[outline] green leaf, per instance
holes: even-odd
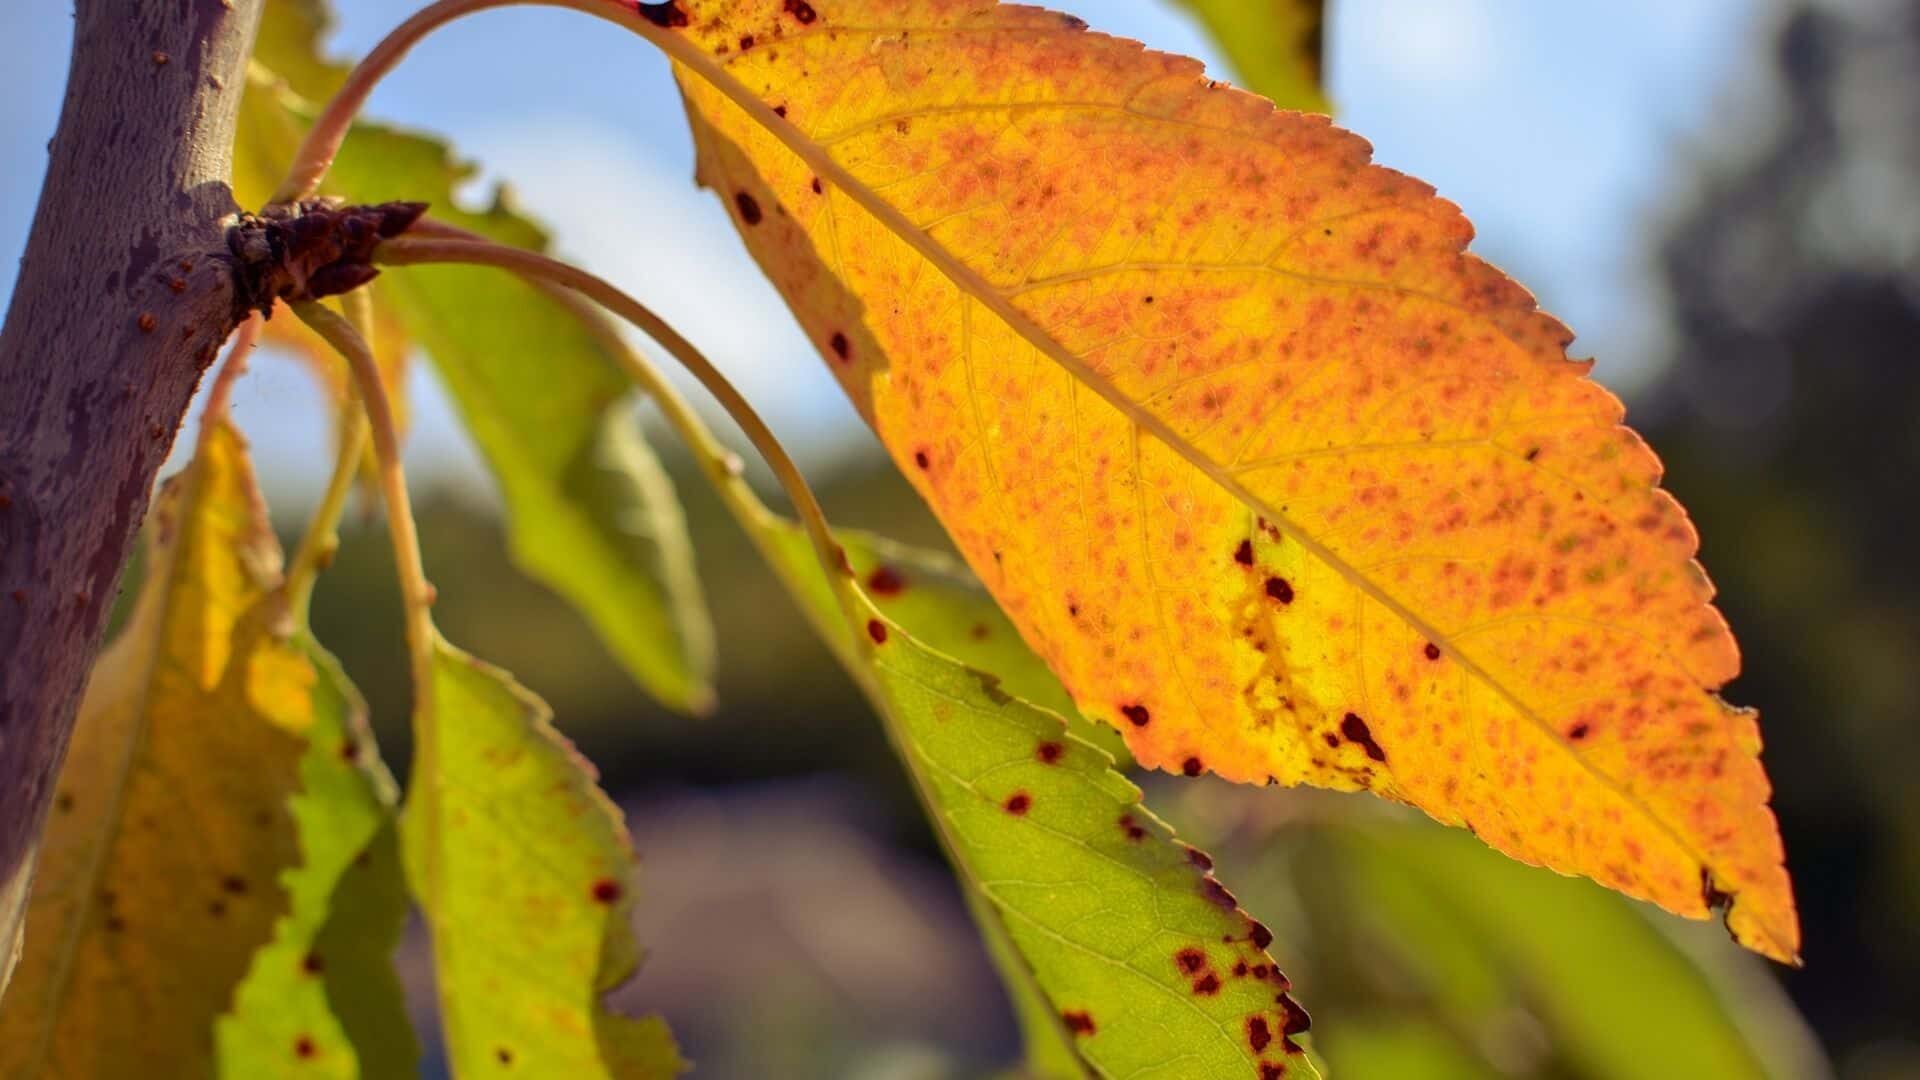
[[[1329,1026],[1319,1045],[1337,1073],[1356,1076],[1488,1075],[1530,1060],[1538,1073],[1607,1079],[1675,1076],[1742,1078],[1815,1076],[1828,1069],[1764,972],[1725,948],[1714,961],[1688,954],[1633,905],[1587,882],[1544,874],[1502,858],[1467,836],[1418,824],[1329,827],[1312,840],[1294,875],[1327,924],[1315,937],[1313,968],[1339,975],[1318,999],[1323,1009],[1355,1020]],[[1411,1071],[1402,1063],[1418,1060],[1425,1071]]]
[[[613,655],[652,696],[670,707],[698,714],[712,707],[713,633],[694,566],[693,548],[671,482],[650,448],[627,423],[628,385],[601,345],[553,300],[511,276],[477,269],[424,268],[384,278],[375,285],[376,351],[386,363],[411,340],[423,346],[502,491],[513,558],[523,570],[561,595],[587,618]],[[545,250],[547,236],[501,197],[481,213],[461,209],[453,193],[473,175],[440,141],[364,122],[354,127],[322,191],[355,202],[429,200],[436,218],[518,247]],[[256,55],[256,75],[243,102],[235,184],[242,197],[265,198],[277,183],[313,110],[271,77],[270,63],[309,68],[305,82],[324,82],[311,72],[323,7],[308,0],[274,0],[266,16],[273,50]]]
[[[447,1056],[455,1076],[510,1074],[579,1078],[669,1077],[685,1069],[666,1026],[658,1018],[632,1019],[609,1013],[600,999],[632,974],[640,955],[630,929],[635,861],[622,818],[595,784],[592,769],[551,726],[547,706],[502,672],[436,639],[429,704],[414,717],[419,748],[401,828],[408,878],[430,926]]]
[[[385,813],[375,775],[338,760],[341,731],[350,729],[350,691],[300,628],[288,627],[278,546],[268,525],[242,438],[223,418],[207,419],[193,462],[164,486],[150,520],[147,572],[131,620],[92,672],[41,848],[21,968],[0,1017],[0,1075],[12,1077],[202,1076],[215,1070],[215,1028],[251,965],[273,967],[282,947],[325,913],[326,896],[315,897],[340,860],[328,845],[371,834]],[[313,1028],[263,1051],[275,1075],[300,1057],[351,1062],[354,1054],[321,1002],[308,995],[298,1006]],[[394,998],[376,978],[346,987],[358,1006],[348,1034],[405,1028]],[[397,930],[398,915],[387,908],[369,915],[370,937],[354,946],[376,971]]]
[[[1040,1075],[1061,1076],[1062,1046],[1068,1043],[1101,1075],[1120,1077],[1176,1067],[1186,1075],[1314,1076],[1306,1056],[1289,1052],[1306,1016],[1286,996],[1287,981],[1264,948],[1269,936],[1213,877],[1208,857],[1175,841],[1168,828],[1141,805],[1139,790],[1114,770],[1112,756],[1070,733],[1061,717],[1008,693],[1007,682],[930,648],[911,632],[920,628],[977,650],[972,610],[951,605],[932,587],[912,603],[914,576],[897,592],[883,579],[889,611],[869,601],[859,634],[848,625],[798,528],[770,516],[745,522],[812,619],[885,717],[1000,961],[1028,1032],[1030,1069]],[[940,582],[926,570],[938,562],[855,532],[836,532],[851,565],[870,591],[878,566],[917,567],[922,586]],[[1016,677],[1044,694],[1048,684],[1029,677],[1019,653],[999,653]]]
[[[1326,114],[1332,110],[1323,92],[1325,0],[1180,0],[1194,14],[1228,56],[1231,65],[1246,87],[1288,109]]]
[[[376,758],[363,703],[333,659],[309,639],[298,642],[317,672],[315,719],[300,765],[300,791],[290,803],[301,851],[301,862],[280,876],[291,903],[271,942],[254,954],[250,969],[217,1029],[218,1075],[239,1079],[280,1074],[297,1061],[304,1077],[402,1077],[414,1073],[419,1050],[407,1022],[403,994],[391,964],[408,909],[392,815],[394,784]]]

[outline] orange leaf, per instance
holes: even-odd
[[[1367,143],[1327,123],[1206,80],[1198,63],[1086,31],[1071,17],[983,0],[681,0],[642,7],[636,26],[675,57],[699,143],[701,169],[843,384],[997,598],[1088,714],[1115,724],[1143,765],[1241,780],[1369,790],[1470,829],[1515,858],[1573,872],[1695,918],[1724,903],[1737,940],[1784,961],[1797,955],[1798,927],[1752,714],[1726,706],[1714,692],[1738,672],[1738,653],[1696,562],[1696,534],[1615,399],[1565,354],[1571,335],[1521,287],[1465,250],[1472,228],[1425,184],[1370,163]]]

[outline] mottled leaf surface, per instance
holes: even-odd
[[[1041,1075],[1060,1076],[1068,1045],[1103,1076],[1179,1075],[1276,1077],[1316,1075],[1293,1038],[1305,1029],[1306,1016],[1287,994],[1289,983],[1265,948],[1271,937],[1214,877],[1210,858],[1182,844],[1140,802],[1140,791],[1114,770],[1112,756],[1071,734],[1059,716],[1008,693],[1004,681],[926,646],[910,629],[952,621],[934,597],[899,611],[903,625],[862,595],[865,614],[852,625],[830,592],[809,544],[796,526],[767,517],[756,526],[757,539],[850,672],[886,715],[998,958],[1027,1029],[1032,1067]],[[845,530],[836,534],[856,571],[875,565],[874,541]],[[903,564],[905,550],[889,543],[887,566]]]
[[[226,1012],[254,957],[270,958],[318,914],[309,895],[339,876],[339,858],[359,853],[384,812],[375,775],[339,757],[341,733],[353,728],[349,691],[328,659],[290,626],[279,580],[281,554],[266,521],[242,439],[221,417],[210,417],[192,464],[166,484],[151,516],[147,575],[129,623],[97,664],[83,702],[42,846],[22,964],[0,1015],[0,1075],[46,1078],[215,1074],[215,1020]],[[323,1003],[306,996],[299,1007],[314,1029],[279,1043],[274,1071],[321,1052],[346,1063],[355,1055]],[[367,922],[372,938],[354,945],[372,963],[397,932],[397,913],[389,910]],[[375,985],[359,1003],[369,1010],[397,1002]]]
[[[636,1080],[677,1075],[684,1067],[665,1024],[657,1018],[631,1019],[608,1012],[600,998],[632,974],[640,956],[630,928],[636,858],[618,811],[596,785],[593,770],[552,727],[546,705],[506,675],[435,638],[430,703],[415,715],[418,752],[401,825],[408,879],[429,923],[447,1058],[457,1076],[514,1075]]]
[[[1472,227],[1425,184],[1371,164],[1366,143],[1326,122],[1204,79],[1198,64],[1084,30],[1077,19],[983,0],[685,0],[628,19],[676,57],[707,182],[852,397],[980,576],[1087,715],[1116,725],[1141,764],[1232,779],[1372,791],[1470,829],[1511,856],[1594,879],[1691,917],[1723,904],[1738,940],[1781,960],[1796,956],[1799,933],[1754,718],[1715,694],[1739,670],[1738,652],[1694,556],[1698,538],[1617,401],[1565,353],[1571,335],[1514,282],[1465,251]]]
[[[288,1074],[344,1080],[413,1076],[419,1052],[391,960],[409,909],[395,834],[394,786],[376,757],[363,703],[333,659],[308,640],[300,643],[318,677],[314,690],[315,718],[299,768],[300,790],[290,803],[302,858],[280,876],[290,904],[268,944],[256,952],[230,1009],[217,1026],[218,1076],[240,1079]]]
[[[1196,16],[1225,54],[1237,77],[1250,89],[1284,108],[1319,113],[1331,112],[1324,90],[1325,0],[1180,0],[1180,4]]]
[[[714,646],[684,519],[670,481],[651,449],[635,432],[617,430],[629,396],[626,382],[592,336],[551,299],[507,274],[475,269],[421,268],[374,283],[376,355],[397,371],[412,342],[426,349],[467,430],[499,484],[507,513],[511,550],[517,565],[565,598],[588,619],[615,658],[655,697],[670,707],[697,712],[711,707]],[[518,247],[544,250],[548,237],[502,198],[478,213],[463,210],[453,195],[473,172],[437,140],[363,122],[353,129],[321,193],[360,202],[429,201],[436,218]],[[266,18],[268,31],[245,99],[236,158],[236,188],[246,206],[271,195],[311,118],[312,109],[292,88],[327,82],[314,68],[323,7],[308,0],[272,0]],[[329,349],[301,327],[290,331],[314,351],[344,393],[342,370]],[[289,65],[306,75],[281,83],[271,78],[271,64]]]

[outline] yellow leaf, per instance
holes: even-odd
[[[1325,121],[1205,80],[1198,63],[1090,32],[1071,17],[983,0],[685,0],[643,8],[631,23],[674,56],[698,140],[701,176],[716,192],[844,386],[990,589],[1088,715],[1116,725],[1142,764],[1239,780],[1370,790],[1470,829],[1513,857],[1579,874],[1693,917],[1724,903],[1736,938],[1781,960],[1796,956],[1799,932],[1753,718],[1714,694],[1738,671],[1738,653],[1694,556],[1697,536],[1614,398],[1565,355],[1571,334],[1502,273],[1465,252],[1472,227],[1425,184],[1370,163],[1367,143]]]
[[[270,941],[288,902],[279,876],[300,862],[299,838],[288,800],[301,789],[300,767],[318,695],[332,695],[303,640],[285,631],[285,604],[277,590],[281,556],[259,501],[242,438],[222,420],[210,419],[194,463],[165,487],[153,512],[148,573],[130,622],[96,666],[79,715],[40,852],[20,967],[0,1015],[0,1075],[26,1077],[211,1076],[215,1027],[257,948]]]

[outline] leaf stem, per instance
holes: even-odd
[[[369,440],[369,426],[356,381],[350,381],[340,418],[335,462],[326,488],[291,559],[284,588],[295,625],[306,625],[310,611],[312,594],[320,570],[331,561],[339,546],[338,525],[350,496]],[[371,340],[373,315],[370,296],[363,288],[342,295],[347,317],[364,340]]]
[[[376,252],[374,261],[388,265],[455,263],[493,266],[576,292],[642,330],[687,369],[733,418],[765,460],[790,500],[838,596],[851,615],[855,607],[846,590],[850,574],[843,553],[832,536],[823,511],[801,471],[769,427],[735,386],[694,346],[644,304],[595,275],[544,255],[487,241],[450,235],[444,227],[416,229],[416,233],[385,241]],[[675,426],[684,432],[699,423],[682,401],[626,349],[614,351],[630,374],[657,395]],[[707,433],[700,449],[719,456],[727,452]]]
[[[310,129],[283,182],[271,198],[270,204],[286,204],[310,196],[318,187],[336,157],[353,122],[376,85],[429,33],[459,18],[482,10],[512,6],[545,6],[573,10],[604,19],[642,33],[649,23],[637,13],[633,4],[611,0],[438,0],[414,14],[380,41],[351,72]]]
[[[292,304],[293,312],[348,360],[361,398],[375,454],[379,480],[386,507],[396,569],[405,610],[405,629],[415,696],[415,717],[430,716],[434,635],[430,611],[436,593],[426,577],[403,470],[391,404],[370,346],[355,325],[339,314],[313,301]],[[431,724],[419,724],[415,737],[423,742],[421,753],[426,754]]]

